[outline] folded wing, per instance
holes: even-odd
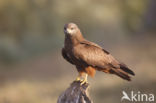
[[[117,75],[124,79],[129,80],[130,80],[130,78],[128,74],[134,75],[133,71],[130,70],[127,66],[122,64],[115,59],[111,54],[102,48],[98,45],[94,43],[88,41],[84,41],[82,42],[78,45],[74,47],[74,53],[75,57],[81,61],[86,63],[87,65],[92,66],[96,68],[98,69],[96,70],[102,71],[107,70],[105,69],[109,70],[109,73],[112,73]]]

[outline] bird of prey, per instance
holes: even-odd
[[[62,56],[70,63],[76,66],[77,70],[79,74],[77,78],[76,77],[76,81],[81,81],[82,85],[83,84],[87,82],[87,77],[88,75],[92,77],[95,75],[96,70],[111,74],[114,74],[122,78],[123,79],[130,81],[131,79],[132,78],[128,75],[135,75],[133,71],[128,68],[125,64],[121,63],[114,58],[110,53],[98,45],[85,39],[82,34],[80,30],[76,24],[72,23],[67,23],[69,24],[65,24],[64,28],[64,32],[65,36],[64,46],[62,49]],[[83,77],[84,75],[85,73],[85,77]]]

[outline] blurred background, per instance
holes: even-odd
[[[58,97],[70,84],[77,77],[77,72],[74,66],[65,61],[61,55],[61,48],[63,47],[64,39],[63,27],[65,23],[72,22],[77,23],[85,38],[96,43],[97,43],[110,52],[115,57],[129,66],[136,74],[136,76],[132,78],[132,82],[125,81],[116,76],[98,72],[93,79],[89,77],[90,89],[90,94],[94,103],[121,103],[122,92],[123,90],[130,94],[131,89],[132,90],[137,93],[139,91],[142,93],[151,93],[156,94],[156,20],[156,0],[61,0],[0,0],[0,103],[56,103]],[[127,103],[127,101],[123,102]]]

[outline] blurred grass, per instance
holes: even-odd
[[[133,81],[129,83],[115,76],[98,72],[94,79],[89,78],[91,95],[95,103],[113,103],[120,102],[122,90],[130,91],[132,90],[144,92],[155,93],[156,89],[155,87],[156,81],[155,71],[156,63],[156,50],[155,46],[156,42],[155,32],[155,13],[152,8],[156,7],[154,0],[126,0],[128,1],[120,0],[105,0],[101,1],[77,0],[72,1],[66,0],[62,1],[54,0],[0,0],[0,103],[56,103],[57,99],[61,92],[65,90],[74,79],[77,74],[75,67],[65,61],[61,56],[61,49],[63,45],[64,38],[63,29],[64,24],[70,22],[75,22],[80,28],[85,37],[89,40],[97,43],[107,50],[111,52],[113,56],[122,61],[135,71],[136,76],[132,78]]]

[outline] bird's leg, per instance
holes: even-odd
[[[81,79],[81,74],[79,73],[75,81],[81,81],[79,82],[83,81]]]
[[[88,83],[87,80],[88,74],[85,74],[85,78],[84,79],[81,83],[82,86],[83,84]]]

